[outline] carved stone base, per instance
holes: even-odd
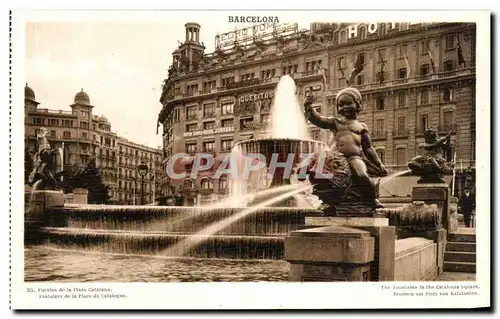
[[[421,175],[419,181],[418,179],[417,184],[437,184],[442,183],[446,184],[446,181],[443,176],[436,174],[424,174],[426,175]]]
[[[55,207],[64,207],[64,195],[62,191],[46,190],[39,190],[41,191],[25,192],[25,243],[30,244],[37,244],[41,242],[40,232],[40,228],[44,226],[46,219],[46,213],[48,209]]]

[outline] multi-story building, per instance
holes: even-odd
[[[121,195],[128,190],[121,183],[121,174],[124,168],[122,157],[119,153],[124,145],[130,145],[134,152],[140,148],[142,157],[150,167],[154,167],[156,172],[161,153],[159,150],[130,142],[120,137],[111,129],[111,125],[106,117],[92,114],[94,107],[90,102],[90,98],[83,90],[75,95],[74,103],[70,105],[71,110],[53,110],[40,107],[40,103],[36,101],[33,89],[26,85],[25,90],[25,146],[31,154],[35,154],[37,141],[37,131],[42,127],[46,127],[49,133],[47,137],[53,148],[63,148],[63,167],[67,168],[73,165],[85,165],[91,157],[95,158],[96,164],[99,167],[103,183],[109,186],[111,199],[116,202],[127,203],[134,202],[133,198],[126,200]],[[149,179],[147,189],[146,197],[151,203],[153,196],[152,191],[154,182]],[[140,163],[140,159],[135,161],[136,166]]]
[[[296,81],[298,97],[301,101],[311,88],[316,101],[314,105],[324,116],[335,116],[334,103],[336,93],[347,85],[351,71],[357,63],[363,65],[363,70],[350,85],[360,90],[363,96],[364,107],[359,116],[369,127],[374,147],[390,173],[407,168],[407,163],[413,157],[423,152],[423,132],[428,128],[433,128],[441,135],[453,131],[451,153],[466,167],[475,165],[475,23],[368,23],[350,24],[328,23],[312,23],[310,30],[298,30],[296,25],[261,25],[216,36],[216,50],[211,53],[204,53],[205,48],[199,41],[200,24],[187,23],[185,40],[173,53],[173,61],[160,100],[162,108],[157,120],[163,124],[163,136],[166,159],[174,153],[212,152],[218,156],[227,153],[236,141],[267,134],[267,125],[260,124],[268,122],[273,92],[281,75],[289,75]],[[200,176],[196,186],[204,192],[208,201],[217,199],[218,188],[226,187],[226,181],[211,180],[210,176]],[[311,137],[325,142],[329,140],[330,133],[310,125]]]

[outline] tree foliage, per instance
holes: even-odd
[[[102,181],[101,175],[98,167],[96,166],[95,159],[90,159],[86,166],[74,165],[64,171],[63,176],[62,188],[65,193],[73,192],[74,189],[79,188],[83,188],[88,190],[88,204],[106,204],[110,201],[109,186],[105,185]]]

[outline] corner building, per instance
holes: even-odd
[[[149,168],[148,176],[145,180],[145,201],[150,204],[156,195],[161,195],[163,191],[159,179],[151,178],[154,170],[154,175],[161,173],[161,149],[152,148],[129,141],[119,136],[112,131],[111,124],[106,117],[93,114],[94,108],[87,93],[82,90],[75,95],[73,102],[70,106],[71,110],[55,110],[40,107],[40,102],[36,101],[34,90],[26,84],[25,89],[25,151],[32,156],[35,154],[37,145],[37,132],[42,127],[46,127],[48,131],[47,139],[53,148],[63,148],[63,165],[65,169],[74,165],[85,165],[91,157],[95,159],[100,172],[103,183],[110,187],[111,202],[122,204],[139,204],[141,199],[140,187],[142,178],[137,174],[137,166],[142,162],[146,163]]]
[[[165,161],[174,153],[212,152],[218,159],[227,154],[236,141],[267,136],[273,92],[281,76],[287,74],[296,81],[298,100],[303,99],[308,90],[312,89],[315,100],[314,107],[324,116],[335,116],[334,103],[336,93],[344,88],[357,60],[364,65],[364,69],[351,84],[363,94],[364,108],[358,118],[367,123],[376,150],[389,172],[405,170],[412,157],[423,153],[423,132],[428,128],[434,128],[441,136],[453,130],[451,151],[447,155],[450,159],[456,151],[457,162],[461,162],[464,168],[475,166],[475,68],[476,26],[470,23],[371,23],[344,24],[334,23],[312,23],[309,30],[298,30],[296,25],[261,25],[216,36],[216,50],[208,54],[199,39],[200,24],[187,23],[185,40],[172,54],[173,58],[160,100],[162,107],[157,120],[163,124],[163,142]],[[208,172],[196,180],[196,187],[201,193],[198,199],[200,204],[216,200],[226,195],[227,181],[212,179],[213,172]],[[327,142],[331,137],[331,133],[309,124],[311,138]],[[181,184],[181,180],[168,180],[166,184]],[[188,172],[192,163],[185,161],[184,166]]]

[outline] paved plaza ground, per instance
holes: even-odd
[[[476,279],[476,274],[474,273],[451,272],[444,272],[435,280],[438,281],[475,281]]]

